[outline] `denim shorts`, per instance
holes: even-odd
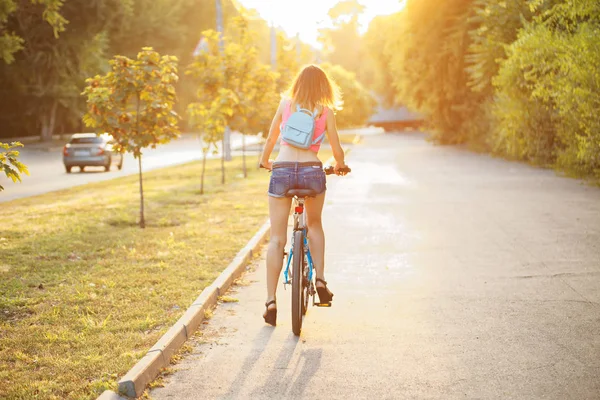
[[[326,175],[323,169],[322,163],[318,162],[274,162],[270,180],[268,194],[272,197],[281,198],[286,197],[287,192],[291,189],[311,189],[317,194],[323,194],[326,190]]]

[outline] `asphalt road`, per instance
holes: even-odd
[[[0,182],[6,189],[0,193],[0,202],[31,196],[84,184],[112,179],[138,173],[138,167],[137,160],[130,154],[125,154],[123,169],[119,171],[114,165],[109,173],[105,172],[103,167],[86,167],[85,172],[81,173],[75,167],[70,175],[66,173],[62,160],[62,150],[49,151],[31,150],[26,147],[20,150],[21,154],[19,158],[28,168],[31,175],[22,177],[22,183],[14,183],[6,178],[4,174],[0,174]],[[145,151],[142,158],[143,170],[147,171],[158,168],[181,164],[202,158],[200,141],[193,135],[186,135],[179,139],[167,144]],[[241,147],[242,137],[235,133],[232,137],[232,149]],[[257,142],[255,137],[246,138],[247,143]]]
[[[354,171],[348,176],[330,178],[324,220],[327,239],[326,277],[335,296],[331,309],[310,308],[299,339],[291,333],[290,290],[278,289],[278,327],[265,326],[261,316],[266,295],[264,260],[244,278],[249,285],[238,286],[231,295],[240,302],[220,304],[191,351],[175,368],[176,372],[165,379],[165,387],[150,391],[154,399],[600,399],[600,190],[575,180],[558,177],[552,172],[447,147],[432,146],[419,134],[371,136],[352,150],[348,161]]]

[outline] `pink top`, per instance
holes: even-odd
[[[313,137],[313,141],[323,134],[326,129],[326,124],[328,108],[324,106],[322,114],[319,118],[315,120],[315,128]],[[284,125],[289,118],[291,114],[291,101],[288,101],[284,109],[282,116],[282,125]],[[310,151],[317,152],[319,151],[321,143],[310,146]],[[290,146],[286,141],[280,140],[280,146]]]

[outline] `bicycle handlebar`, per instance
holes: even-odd
[[[335,174],[335,169],[332,165],[328,167],[324,168],[324,173],[325,171],[326,175],[330,175]],[[339,169],[340,175],[345,175],[351,172],[351,168],[347,166]],[[258,168],[262,168],[267,169],[262,163],[260,163]]]
[[[335,169],[333,166],[329,166],[324,169],[324,172],[327,174],[325,175],[330,175],[335,174]],[[343,168],[338,169],[342,176],[343,175],[344,175],[351,172],[351,171],[350,167],[347,166]]]

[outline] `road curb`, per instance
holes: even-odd
[[[270,224],[267,220],[248,243],[241,249],[228,266],[213,283],[204,289],[198,297],[180,318],[156,343],[147,353],[144,357],[135,364],[118,383],[119,395],[136,398],[141,396],[149,383],[156,378],[162,369],[169,365],[171,356],[177,352],[181,347],[194,333],[205,318],[205,312],[216,304],[219,296],[223,295],[235,280],[240,277],[253,257],[260,253],[260,248],[269,236]],[[115,400],[122,399],[116,392],[106,391],[96,400]]]
[[[257,233],[239,253],[230,264],[213,283],[216,287],[218,296],[222,296],[233,282],[236,279],[244,272],[246,266],[252,259],[256,255],[260,253],[260,249],[262,244],[268,235],[270,228],[270,223],[266,222],[259,230]]]

